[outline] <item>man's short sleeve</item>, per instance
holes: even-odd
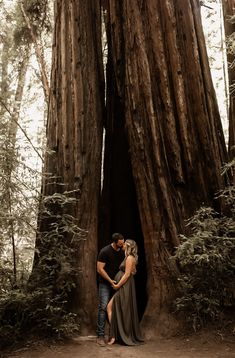
[[[107,263],[107,254],[106,250],[102,249],[99,254],[98,257],[98,261],[100,262]]]

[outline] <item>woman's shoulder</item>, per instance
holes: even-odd
[[[136,260],[134,256],[133,255],[129,255],[126,257],[126,261],[132,262],[136,262]]]

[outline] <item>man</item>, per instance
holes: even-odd
[[[125,254],[122,249],[124,242],[124,237],[118,233],[114,233],[112,236],[112,243],[104,247],[100,252],[98,256],[97,265],[97,271],[99,275],[99,305],[98,309],[97,330],[97,343],[101,346],[105,346],[104,336],[105,334],[106,312],[107,305],[111,297],[112,293],[112,287],[111,285],[115,282],[114,278],[119,269],[120,264],[124,260]]]

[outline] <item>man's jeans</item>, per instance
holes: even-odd
[[[105,333],[105,327],[106,319],[107,311],[106,313],[107,305],[108,304],[111,294],[111,286],[108,285],[103,283],[99,283],[99,303],[98,310],[97,329],[97,336],[100,337],[104,337]]]

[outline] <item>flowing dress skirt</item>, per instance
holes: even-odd
[[[116,341],[120,342],[126,345],[135,345],[140,344],[144,341],[141,335],[137,307],[136,296],[135,283],[133,275],[131,275],[124,285],[117,291],[113,297],[112,316],[110,328],[110,337],[114,337]],[[124,272],[120,270],[115,277],[115,279],[118,283],[124,274]]]

